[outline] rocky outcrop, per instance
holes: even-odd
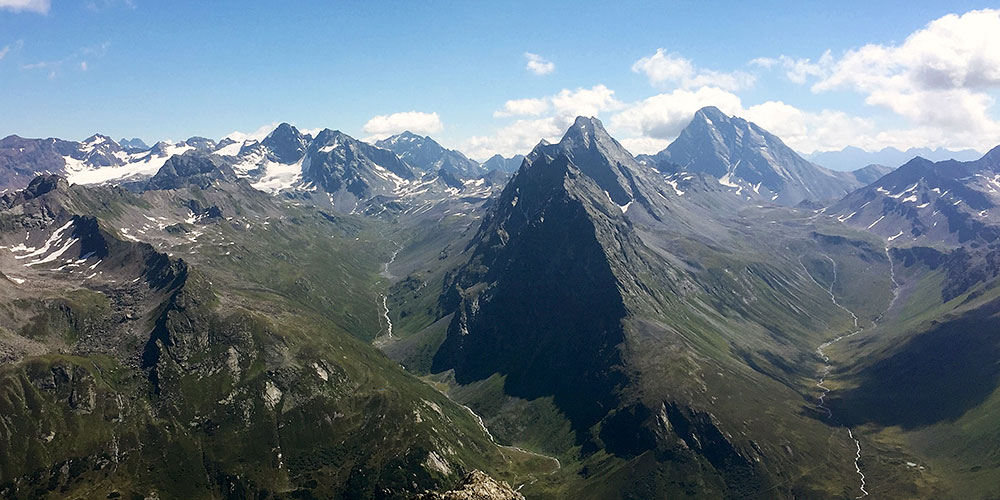
[[[516,491],[506,482],[496,480],[478,469],[467,474],[455,488],[444,492],[427,492],[417,496],[417,500],[523,500],[524,496]]]
[[[176,155],[168,159],[156,174],[146,185],[146,190],[157,190],[176,189],[190,185],[205,189],[217,181],[236,181],[236,176],[231,167],[213,157],[199,153],[189,153],[182,155]]]

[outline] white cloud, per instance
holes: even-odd
[[[826,76],[830,71],[833,63],[833,57],[831,51],[827,50],[815,63],[808,58],[795,59],[784,55],[780,56],[779,60],[785,70],[785,74],[788,79],[794,83],[803,84],[810,78]]]
[[[632,69],[633,72],[645,74],[648,78],[651,84],[656,84],[666,82],[676,82],[688,77],[694,73],[694,65],[687,59],[675,54],[668,54],[664,49],[659,48],[654,55],[641,58],[633,64]]]
[[[815,113],[804,111],[780,101],[769,101],[761,104],[752,106],[741,112],[741,117],[753,122],[779,137],[788,145],[802,153],[810,153],[817,150],[840,149],[848,145],[873,147],[870,137],[875,129],[874,123],[870,120],[852,116],[840,111],[825,110]]]
[[[81,61],[80,66],[81,70],[83,71],[87,71],[88,69],[88,65],[86,61]]]
[[[574,90],[563,89],[557,94],[549,98],[558,122],[568,127],[574,121],[577,116],[597,116],[603,111],[622,109],[625,105],[614,97],[614,91],[603,85],[597,85],[591,88],[578,88]]]
[[[34,12],[42,14],[47,14],[50,9],[50,0],[0,0],[0,9],[5,9],[17,12],[25,11]]]
[[[674,139],[690,121],[697,110],[706,106],[715,106],[727,114],[738,114],[743,110],[740,98],[732,93],[715,87],[703,87],[696,90],[677,89],[671,92],[658,94],[633,104],[623,111],[611,117],[609,125],[613,132],[626,137],[636,138],[641,137],[668,141]],[[638,152],[646,153],[655,151],[643,150]],[[646,144],[654,144],[650,141]]]
[[[256,130],[248,133],[246,132],[235,131],[224,137],[238,142],[251,141],[261,141],[278,127],[279,123],[277,122],[273,122],[262,126]]]
[[[813,59],[783,55],[750,60],[747,71],[775,70],[792,82],[811,85],[814,94],[837,90],[858,92],[869,105],[883,108],[899,116],[884,122],[831,109],[804,109],[776,99],[745,106],[736,91],[754,85],[754,75],[743,71],[721,72],[700,68],[690,60],[662,49],[633,63],[632,71],[645,76],[653,86],[673,86],[658,94],[628,104],[617,101],[612,90],[600,85],[591,89],[564,90],[553,96],[509,101],[493,116],[522,118],[490,135],[471,138],[466,145],[473,157],[485,157],[497,151],[507,155],[526,152],[540,139],[557,140],[575,116],[614,112],[607,121],[609,130],[633,153],[651,153],[663,149],[688,124],[696,110],[712,104],[724,112],[750,120],[782,138],[790,146],[803,153],[854,146],[873,151],[889,146],[905,149],[913,146],[989,149],[1000,139],[1000,123],[994,117],[996,96],[1000,95],[1000,10],[982,10],[940,17],[910,35],[901,43],[871,44],[837,55],[828,50]]]
[[[312,128],[308,129],[306,128],[296,127],[302,135],[308,135],[314,138],[324,129],[322,127],[318,128]]]
[[[659,139],[648,137],[633,137],[631,138],[618,138],[619,142],[633,155],[644,154],[653,154],[663,150],[672,142],[671,140]]]
[[[23,40],[18,40],[13,43],[5,45],[4,47],[0,48],[0,60],[4,59],[7,55],[13,51],[17,51],[23,47]]]
[[[551,73],[556,69],[554,63],[543,58],[539,55],[534,53],[526,52],[524,55],[527,60],[526,69],[531,72],[537,75],[543,75]]]
[[[711,86],[733,91],[751,87],[755,82],[755,76],[744,71],[722,72],[697,68],[691,61],[675,53],[667,53],[665,49],[659,48],[653,55],[641,58],[632,65],[632,72],[644,74],[649,80],[651,85],[675,84],[683,88],[694,88],[706,86]]]
[[[615,98],[614,91],[603,85],[597,85],[590,88],[564,89],[552,96],[507,101],[502,109],[494,112],[494,116],[499,118],[515,116],[537,116],[538,118],[523,118],[497,130],[492,135],[471,137],[460,146],[461,150],[472,158],[484,159],[498,153],[508,156],[516,154],[526,154],[542,139],[557,141],[578,116],[598,116],[603,112],[622,109],[626,105]]]
[[[443,131],[443,124],[437,112],[429,113],[413,111],[383,115],[379,115],[372,118],[363,126],[363,131],[371,135],[370,139],[380,139],[406,131],[424,135]]]
[[[498,153],[506,157],[512,156],[516,154],[527,154],[541,139],[556,140],[566,130],[557,125],[554,117],[518,120],[496,131],[490,136],[473,136],[460,145],[460,150],[470,157],[475,159],[484,160]]]
[[[492,115],[496,118],[501,118],[515,116],[536,116],[542,114],[548,109],[549,105],[548,99],[544,98],[525,98],[527,99],[508,100],[505,104],[503,109],[495,111]]]
[[[752,66],[763,67],[761,68],[769,69],[771,68],[780,62],[777,58],[761,57],[751,60],[748,64]]]
[[[886,109],[908,121],[914,128],[893,131],[902,137],[955,147],[990,148],[1000,136],[1000,123],[993,116],[992,111],[995,100],[991,94],[1000,90],[1000,10],[985,9],[961,14],[949,14],[933,21],[910,35],[899,45],[870,44],[848,51],[836,60],[827,53],[815,65],[806,60],[784,59],[790,80],[802,83],[813,79],[812,91],[818,93],[836,90],[851,90],[864,95],[866,104]],[[885,131],[876,135],[886,140],[892,139]]]
[[[715,106],[728,115],[741,117],[755,123],[778,136],[792,148],[805,153],[820,149],[839,149],[847,145],[868,145],[867,137],[875,128],[869,120],[860,119],[838,111],[824,110],[817,113],[807,112],[779,101],[770,101],[745,108],[737,95],[722,89],[713,87],[702,87],[695,90],[678,89],[668,93],[662,93],[632,104],[626,109],[612,116],[609,125],[610,130],[634,154],[658,152],[667,146],[690,122],[696,111],[707,106]]]

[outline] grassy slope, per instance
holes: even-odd
[[[197,335],[210,335],[212,347],[178,363],[166,358],[161,383],[167,392],[152,394],[143,373],[112,359],[80,358],[42,357],[3,367],[2,402],[8,430],[37,438],[25,441],[34,451],[5,455],[10,471],[27,471],[60,495],[102,496],[114,490],[144,494],[154,490],[185,498],[214,497],[229,484],[319,496],[368,496],[377,491],[394,496],[411,489],[454,481],[462,468],[482,468],[511,481],[546,460],[503,453],[491,444],[468,413],[367,345],[380,329],[375,301],[381,263],[390,250],[377,228],[355,220],[325,217],[293,206],[267,224],[255,219],[248,230],[241,219],[253,217],[250,210],[226,207],[238,220],[205,227],[196,242],[169,245],[170,251],[193,262],[201,277],[196,288],[217,299],[205,300],[194,322]],[[95,409],[89,413],[66,415],[66,400],[26,382],[37,372],[51,372],[54,366],[66,366],[94,389]],[[143,202],[124,196],[115,203],[134,205],[129,211],[104,203],[107,196],[88,193],[73,201],[83,208],[96,199],[109,229],[127,226],[136,206],[149,205],[157,215],[182,210],[164,196]],[[430,451],[438,453],[451,468],[449,475],[429,468],[424,463]],[[66,463],[83,468],[66,477],[59,468]],[[109,463],[110,450],[116,447],[125,460]],[[272,387],[281,391],[277,404],[267,402]],[[225,195],[209,193],[209,202]],[[58,432],[48,442],[49,427]],[[101,308],[99,302],[78,307]]]

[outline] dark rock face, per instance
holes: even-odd
[[[287,164],[294,163],[298,161],[304,153],[308,144],[306,137],[301,134],[295,127],[287,123],[282,123],[263,140],[261,144],[269,149],[276,161]]]
[[[188,185],[196,186],[203,189],[209,186],[216,181],[236,181],[236,176],[231,167],[219,160],[210,156],[198,153],[189,153],[182,155],[176,155],[168,159],[154,177],[150,179],[146,186],[146,190],[158,190],[175,189]]]
[[[627,314],[599,235],[604,236],[593,219],[594,203],[605,195],[565,157],[550,159],[543,156],[516,176],[506,188],[475,238],[476,247],[468,265],[453,281],[450,300],[461,300],[459,309],[434,360],[435,372],[454,368],[459,382],[466,383],[498,373],[507,374],[506,390],[510,394],[531,399],[551,394],[579,431],[590,427],[617,403],[614,388],[624,381],[617,369],[621,364],[618,346],[625,339],[621,319]],[[616,221],[601,220],[610,230],[624,223],[619,214]]]
[[[67,189],[69,185],[65,178],[58,175],[44,175],[37,177],[31,181],[25,191],[25,195],[27,199],[35,198],[50,192],[58,190],[63,190]]]

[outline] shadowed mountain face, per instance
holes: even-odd
[[[283,122],[260,143],[269,150],[277,162],[287,164],[294,163],[298,161],[304,153],[308,144],[307,138],[302,135],[295,127]]]
[[[189,184],[205,189],[217,181],[227,181],[234,182],[237,178],[231,167],[217,157],[208,156],[202,153],[191,152],[183,155],[174,156],[168,159],[157,173],[147,182],[146,189],[151,190],[177,189]]]
[[[970,410],[984,403],[1000,386],[1000,318],[1000,302],[995,302],[960,317],[937,324],[897,348],[893,354],[866,367],[859,375],[859,384],[856,388],[837,392],[831,400],[831,406],[851,426],[872,422],[882,426],[900,426],[907,430],[956,420]]]
[[[553,158],[541,154],[508,184],[473,242],[475,246],[470,262],[455,279],[448,299],[460,301],[459,311],[449,328],[449,335],[435,357],[434,370],[455,369],[456,378],[463,383],[483,379],[494,373],[507,374],[506,390],[511,394],[530,399],[551,395],[580,431],[591,426],[616,404],[614,391],[622,382],[620,353],[625,309],[604,243],[621,239],[624,244],[637,245],[620,231],[626,224],[617,208],[609,203],[600,188],[563,155]]]

